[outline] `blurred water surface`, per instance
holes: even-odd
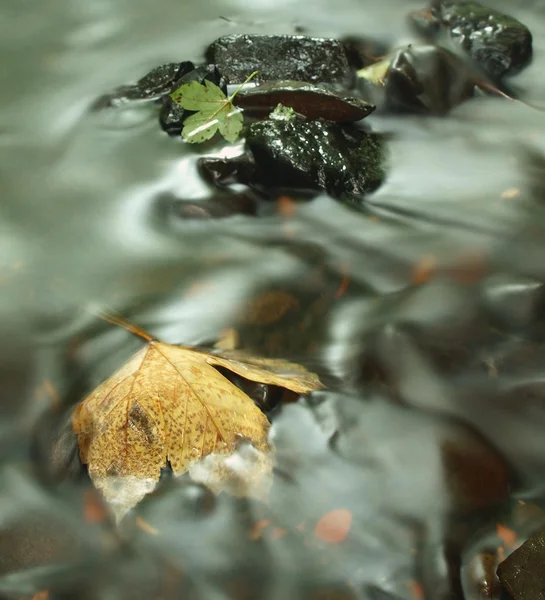
[[[283,217],[272,202],[256,217],[239,216],[218,220],[183,220],[161,209],[161,197],[204,201],[217,193],[197,177],[196,162],[204,153],[167,136],[158,127],[156,110],[150,103],[101,112],[88,110],[97,97],[167,61],[201,60],[205,47],[219,36],[233,32],[292,33],[299,27],[315,36],[369,35],[395,46],[412,41],[404,16],[421,5],[414,1],[308,0],[212,0],[205,2],[130,0],[48,0],[4,1],[0,7],[0,179],[3,193],[0,208],[0,411],[0,593],[19,598],[49,588],[53,597],[118,598],[479,598],[467,566],[483,548],[497,552],[496,523],[515,529],[520,541],[542,522],[545,407],[543,385],[545,112],[497,97],[474,98],[444,118],[370,116],[372,128],[391,133],[389,177],[360,212],[322,195]],[[269,509],[222,496],[214,500],[188,482],[173,484],[141,509],[161,535],[126,530],[122,537],[106,525],[82,520],[86,484],[52,485],[48,477],[48,430],[56,428],[66,409],[105,378],[139,347],[139,341],[91,316],[92,309],[117,309],[168,343],[212,343],[225,328],[239,326],[241,311],[252,295],[269,290],[288,290],[302,307],[287,326],[243,333],[242,342],[255,351],[300,361],[330,381],[330,390],[271,414],[280,472]],[[534,62],[510,82],[525,102],[545,108],[545,9],[537,2],[496,2],[530,27],[534,37]],[[313,525],[333,508],[351,510],[353,523],[347,542],[330,547],[313,538]],[[252,542],[247,533],[259,518],[268,518],[278,530]],[[222,154],[221,142],[205,153]]]

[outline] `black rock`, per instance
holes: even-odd
[[[162,98],[162,107],[160,112],[159,119],[162,129],[172,136],[180,136],[183,126],[183,120],[190,114],[172,100],[171,97],[167,95]]]
[[[169,95],[165,95],[162,99],[162,107],[160,112],[159,119],[161,126],[169,135],[176,136],[180,135],[183,127],[183,121],[194,112],[185,110],[171,99]],[[169,92],[173,91],[182,85],[194,81],[201,83],[205,80],[208,80],[219,86],[226,93],[226,83],[214,65],[207,65],[192,70],[183,75]]]
[[[220,188],[227,187],[234,183],[250,183],[254,177],[255,171],[255,164],[252,157],[247,153],[241,156],[231,159],[207,158],[203,158],[198,161],[198,170],[201,177],[210,184]]]
[[[93,106],[95,109],[118,105],[131,100],[150,100],[159,98],[164,95],[169,93],[178,87],[178,81],[195,68],[194,64],[188,60],[181,63],[168,63],[155,68],[139,80],[133,85],[122,86],[118,88],[113,92],[98,99]]]
[[[290,80],[347,85],[351,83],[353,77],[343,45],[337,40],[325,38],[317,38],[295,35],[250,35],[234,34],[220,38],[211,44],[207,52],[207,61],[214,63],[231,84],[242,83],[253,71],[259,71],[255,81]]]
[[[475,76],[458,56],[442,48],[431,45],[421,45],[398,50],[392,57],[384,76],[380,82],[371,82],[362,77],[361,86],[365,94],[383,110],[397,112],[415,112],[438,115],[444,115],[452,108],[471,97],[475,87]]]
[[[487,74],[496,79],[509,74],[513,74],[528,64],[532,55],[532,36],[528,28],[517,20],[503,13],[470,0],[440,0],[435,10],[442,23],[449,29],[451,36]]]
[[[268,184],[277,187],[288,187],[308,189],[323,189],[332,195],[338,197],[349,197],[358,196],[374,190],[381,184],[385,176],[383,164],[385,152],[379,136],[354,128],[321,121],[305,121],[300,119],[282,120],[269,119],[265,121],[255,122],[249,126],[246,136],[246,143],[253,155],[261,173],[259,177]]]
[[[545,529],[543,529],[528,540],[499,565],[497,573],[502,585],[507,589],[513,600],[545,600],[545,572],[543,567],[545,563]]]
[[[157,67],[151,71],[137,82],[136,86],[139,98],[156,98],[169,93],[178,87],[180,79],[195,69],[194,64],[188,60],[181,63],[171,63]]]
[[[297,113],[313,120],[323,119],[340,123],[359,121],[368,115],[375,109],[374,105],[369,103],[364,100],[322,88],[305,82],[293,81],[278,81],[264,84],[239,93],[235,98],[235,104],[243,109],[250,116],[265,117],[280,103],[285,106],[291,108]]]

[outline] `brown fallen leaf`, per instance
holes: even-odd
[[[272,466],[272,449],[267,440],[269,421],[249,397],[227,379],[214,366],[221,366],[249,380],[283,387],[298,393],[306,393],[323,387],[318,377],[300,366],[283,360],[256,358],[239,351],[227,351],[213,354],[191,348],[157,342],[133,327],[126,327],[147,339],[148,344],[79,404],[73,414],[72,423],[78,438],[81,461],[87,465],[91,479],[104,496],[118,520],[131,508],[155,488],[161,469],[169,462],[175,476],[188,472],[217,492],[222,489],[241,494],[253,494],[252,488],[260,488],[258,480],[268,481]],[[222,462],[221,455],[232,455],[243,439],[251,443],[253,454],[247,452],[241,462],[230,456]],[[202,474],[203,463],[211,467],[211,480]],[[238,480],[235,485],[228,479],[233,477]],[[246,487],[240,483],[250,477]]]

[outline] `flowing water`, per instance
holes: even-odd
[[[229,152],[221,143],[206,151],[191,149],[160,131],[154,104],[125,105],[116,110],[90,111],[95,98],[165,62],[201,59],[207,45],[221,35],[238,32],[293,33],[300,27],[315,36],[368,35],[396,46],[411,42],[404,15],[421,5],[413,1],[307,0],[210,0],[206,2],[130,0],[50,0],[46,2],[5,0],[0,8],[0,42],[3,54],[0,93],[0,289],[0,410],[0,593],[9,598],[29,597],[46,589],[54,598],[309,598],[430,599],[499,597],[493,579],[494,564],[545,522],[543,372],[545,113],[524,104],[490,96],[471,99],[444,118],[370,116],[371,128],[390,133],[390,169],[387,181],[360,212],[322,195],[284,215],[274,200],[261,202],[257,215],[213,220],[182,219],[172,199],[203,202],[218,193],[197,177],[197,159]],[[140,347],[140,341],[92,316],[96,310],[117,310],[168,343],[212,344],[225,328],[238,328],[243,347],[297,361],[321,374],[330,389],[272,412],[272,435],[278,451],[278,473],[269,506],[209,495],[189,482],[172,483],[139,509],[153,529],[135,526],[118,532],[99,520],[88,506],[89,482],[51,482],[49,441],[66,411]],[[534,36],[534,62],[510,82],[525,103],[545,107],[545,10],[539,2],[496,2],[529,26]],[[246,304],[257,295],[281,291],[293,298],[290,314],[269,325],[242,323]],[[345,541],[329,544],[315,527],[321,518],[334,510],[349,511],[352,522]]]

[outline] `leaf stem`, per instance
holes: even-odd
[[[229,96],[228,101],[230,104],[234,98],[247,83],[256,76],[259,72],[260,71],[254,71],[253,73],[249,75],[243,83]]]

